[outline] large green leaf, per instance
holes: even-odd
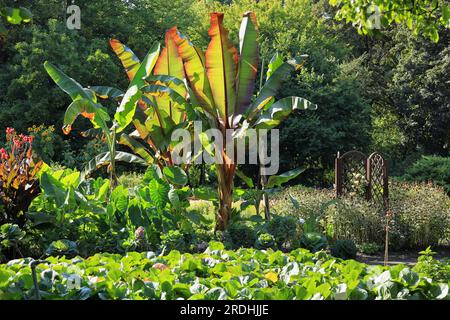
[[[267,110],[263,111],[261,115],[255,120],[254,127],[257,129],[270,129],[275,127],[279,125],[284,119],[288,117],[291,112],[295,110],[303,110],[308,109],[313,110],[317,109],[317,105],[312,103],[304,98],[298,97],[288,97],[279,100],[271,105]]]
[[[121,90],[113,87],[103,86],[92,86],[88,88],[90,89],[99,97],[103,99],[109,99],[107,98],[114,99],[114,100],[120,98],[124,96],[124,92]]]
[[[74,122],[79,115],[89,119],[96,128],[101,128],[106,131],[108,130],[106,123],[109,119],[107,112],[97,102],[95,94],[91,89],[84,88],[76,81],[68,76],[58,68],[47,61],[43,65],[50,76],[59,87],[71,97],[73,101],[67,109],[64,118],[64,125],[63,130],[65,134],[69,133]]]
[[[235,111],[236,95],[235,89],[238,57],[237,51],[228,37],[228,32],[223,25],[223,13],[211,12],[211,23],[208,32],[211,39],[205,54],[206,60],[206,70],[208,79],[211,86],[211,91],[213,96],[215,107],[218,113],[218,120],[223,126],[227,127],[229,122],[229,117],[233,115]]]
[[[69,77],[62,71],[58,68],[49,62],[44,62],[44,66],[47,72],[56,84],[74,100],[81,99],[85,99],[89,101],[96,102],[95,96],[91,90],[83,88],[77,81]]]
[[[121,61],[129,78],[130,81],[135,77],[136,73],[140,66],[140,61],[139,59],[130,48],[123,44],[117,39],[110,39],[110,45],[113,50]]]
[[[259,62],[259,50],[257,40],[256,15],[251,12],[245,13],[242,21],[239,35],[240,45],[240,53],[238,65],[238,74],[236,86],[236,114],[241,114],[250,104],[255,84],[255,80]]]
[[[173,36],[177,31],[176,26],[166,32],[165,39],[165,47],[163,48],[154,68],[153,74],[156,76],[160,75],[164,75],[180,79],[184,79],[185,77],[183,62],[178,52],[178,48],[174,40]],[[176,104],[174,101],[166,99],[161,99],[156,96],[156,103],[159,108],[165,109],[175,123],[179,123],[184,118],[184,112],[181,112],[179,108],[176,108]],[[167,85],[182,96],[187,97],[187,91],[184,82],[172,82]]]
[[[283,63],[284,62],[282,57],[277,51],[271,59],[268,65],[268,69],[266,73],[266,82],[271,76]]]
[[[129,88],[135,85],[140,89],[144,83],[144,79],[148,77],[152,72],[154,68],[160,53],[160,43],[155,43],[149,51],[140,65],[135,74],[134,78],[130,81]]]
[[[194,47],[189,40],[178,32],[171,34],[178,48],[178,53],[183,60],[185,72],[191,87],[199,104],[209,112],[209,113],[214,114],[214,101],[212,96],[211,87],[206,74],[205,63],[205,58],[202,52],[198,48]]]
[[[66,110],[64,117],[63,124],[64,122],[63,131],[66,134],[70,133],[73,124],[77,117],[81,115],[91,121],[95,128],[102,128],[102,130],[107,131],[108,129],[107,125],[107,121],[109,121],[109,116],[105,109],[99,104],[93,104],[92,101],[84,99],[77,99],[70,104]]]
[[[170,190],[170,186],[166,183],[163,181],[158,179],[154,179],[150,181],[149,186],[149,191],[150,197],[154,206],[158,209],[163,209],[169,201],[168,194]]]
[[[252,104],[250,108],[250,111],[258,109],[260,105],[272,97],[275,97],[284,81],[292,71],[300,69],[305,60],[302,56],[297,58],[291,59],[285,62],[274,71],[266,82],[261,90],[258,95],[256,99]]]
[[[89,161],[83,170],[82,177],[85,178],[98,168],[105,165],[109,165],[111,159],[110,152],[105,152],[98,155],[93,159]],[[145,160],[135,155],[125,152],[118,151],[115,155],[115,161],[128,163],[133,164],[138,164],[143,166],[147,166],[149,164]]]
[[[145,160],[148,164],[152,164],[154,162],[154,158],[153,157],[142,144],[132,137],[126,134],[122,133],[119,138],[119,143],[128,147],[136,154],[138,155]]]
[[[131,85],[128,89],[115,113],[114,117],[118,124],[117,131],[118,133],[122,131],[132,122],[136,108],[136,106],[142,95],[142,93],[139,89],[137,85]]]
[[[286,183],[295,178],[303,172],[305,171],[305,169],[299,168],[282,173],[284,174],[270,176],[265,186],[266,190],[267,189],[275,187],[278,187],[285,183]]]
[[[184,170],[179,167],[175,167],[174,166],[170,167],[164,167],[163,170],[164,177],[166,178],[169,183],[182,186],[186,184],[187,184],[188,181],[187,176]]]

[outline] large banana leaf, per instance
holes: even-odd
[[[207,111],[211,114],[214,114],[214,102],[209,81],[205,69],[205,58],[202,52],[198,48],[194,47],[189,40],[178,32],[175,32],[171,34],[178,49],[178,52],[183,61],[185,70],[186,76],[195,95],[199,104]]]
[[[44,66],[47,72],[56,84],[74,100],[81,99],[91,100],[94,102],[96,102],[95,96],[93,94],[89,89],[83,88],[75,79],[71,78],[58,68],[49,62],[44,62]]]
[[[282,57],[277,51],[271,59],[268,65],[268,69],[266,73],[266,82],[271,76],[283,63],[284,62]]]
[[[135,139],[129,135],[122,133],[124,134],[121,134],[119,139],[119,143],[128,147],[136,154],[138,155],[145,160],[148,164],[152,164],[154,162],[154,158],[153,157],[147,149],[139,142]]]
[[[237,51],[228,37],[228,32],[223,25],[223,13],[211,13],[211,24],[208,33],[211,39],[205,54],[206,60],[206,70],[208,79],[210,84],[216,110],[218,111],[219,119],[218,119],[223,126],[228,127],[229,120],[228,117],[234,114],[236,99],[236,77],[238,57]]]
[[[156,76],[161,75],[165,75],[179,79],[183,79],[185,78],[183,62],[179,55],[177,47],[173,38],[173,34],[177,32],[176,26],[167,31],[165,37],[165,45],[156,63],[153,73]],[[175,106],[173,101],[169,99],[161,98],[156,97],[156,103],[160,109],[161,108],[167,111],[175,123],[179,123],[184,117],[184,112],[182,112]],[[167,85],[182,96],[186,97],[187,91],[184,83],[176,83],[173,81]]]
[[[240,53],[238,69],[238,75],[236,87],[236,113],[241,114],[247,109],[250,104],[255,84],[255,80],[259,61],[259,50],[257,40],[256,15],[251,12],[245,13],[242,21],[239,35],[240,41]]]
[[[267,189],[275,187],[279,187],[283,184],[286,183],[295,178],[303,172],[306,170],[302,168],[298,168],[282,173],[284,174],[270,176],[265,186],[266,190]]]
[[[134,77],[130,82],[129,86],[122,100],[121,104],[117,110],[114,117],[118,124],[117,132],[120,132],[128,126],[132,122],[136,108],[138,102],[142,96],[140,89],[144,84],[145,80],[152,72],[155,66],[157,60],[159,56],[160,46],[157,42],[150,50],[137,70]]]
[[[79,115],[89,119],[96,128],[101,128],[107,130],[107,126],[106,122],[110,119],[107,113],[97,101],[94,92],[89,89],[83,87],[76,81],[68,76],[58,68],[49,62],[47,60],[43,65],[50,76],[59,87],[71,97],[73,101],[67,109],[64,118],[64,122],[63,131],[66,135],[70,133],[73,123]]]
[[[88,88],[93,91],[96,95],[97,96],[102,99],[112,99],[114,100],[123,97],[124,93],[122,90],[116,88],[105,86],[92,86]]]
[[[140,66],[140,61],[138,57],[134,54],[132,50],[123,44],[119,40],[113,39],[110,40],[110,45],[113,50],[121,61],[130,80],[130,81],[135,77],[136,73]]]
[[[98,155],[87,163],[83,170],[82,175],[82,180],[84,179],[97,169],[105,165],[109,165],[111,160],[110,152],[105,152]],[[149,164],[145,160],[135,155],[125,152],[118,151],[115,155],[115,161],[123,162],[133,164],[138,164],[143,166],[147,166]]]
[[[138,85],[134,85],[129,87],[123,98],[119,107],[118,107],[114,117],[118,124],[117,132],[120,132],[124,129],[132,122],[136,108],[137,103],[141,97],[142,93],[137,86]]]
[[[265,102],[269,97],[275,97],[281,87],[282,83],[288,76],[292,71],[297,70],[301,67],[304,61],[302,57],[291,59],[285,62],[274,71],[264,85],[253,104],[252,104],[250,108],[250,112],[256,109],[259,109],[261,104]]]
[[[93,104],[92,101],[84,99],[78,99],[73,101],[66,110],[64,117],[63,126],[63,130],[64,134],[69,134],[72,128],[72,126],[77,117],[81,115],[91,121],[95,128],[100,128],[104,130],[108,130],[107,123],[109,120],[109,116],[106,110],[99,104]]]
[[[308,109],[313,110],[317,109],[317,105],[316,105],[305,99],[300,97],[288,97],[279,100],[271,105],[267,110],[263,111],[259,118],[258,117],[253,126],[257,129],[270,129],[275,127],[279,125],[293,110],[302,109]]]
[[[149,51],[140,65],[136,72],[135,77],[130,81],[129,88],[136,84],[140,89],[144,84],[144,79],[149,76],[152,72],[158,59],[160,52],[160,43],[155,43]]]

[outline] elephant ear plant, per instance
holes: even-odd
[[[196,101],[212,121],[212,125],[221,131],[224,139],[220,156],[222,161],[215,166],[218,178],[219,208],[216,219],[216,230],[224,230],[227,226],[231,214],[233,190],[233,182],[237,165],[234,150],[227,150],[225,141],[227,128],[235,131],[247,128],[262,129],[270,129],[275,127],[295,109],[313,109],[317,107],[302,97],[287,97],[275,102],[275,96],[287,75],[291,72],[299,69],[303,63],[301,58],[295,58],[278,64],[262,87],[257,97],[253,99],[254,88],[259,62],[259,52],[257,40],[257,28],[255,14],[247,11],[243,16],[239,34],[239,53],[228,37],[228,33],[223,24],[223,13],[211,13],[211,23],[208,33],[211,39],[205,54],[191,44],[189,40],[177,32],[170,33],[178,48],[178,52],[183,61],[185,74]]]

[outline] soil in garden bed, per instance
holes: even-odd
[[[403,264],[408,265],[416,265],[419,254],[417,250],[412,250],[410,251],[390,252],[388,262],[389,265]],[[367,255],[359,253],[356,260],[370,265],[384,265],[384,253],[380,253],[376,255]],[[450,247],[443,247],[434,249],[432,250],[437,253],[434,257],[439,260],[444,259],[450,259]]]

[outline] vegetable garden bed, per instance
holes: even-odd
[[[77,257],[72,259],[52,257],[47,258],[47,263],[37,264],[36,271],[41,299],[245,299],[449,299],[450,265],[444,262],[439,262],[426,255],[419,258],[419,263],[412,268],[400,264],[392,267],[371,266],[352,260],[343,260],[337,259],[323,252],[311,253],[303,248],[287,253],[269,250],[241,249],[234,251],[225,250],[221,243],[211,242],[206,251],[200,254],[182,254],[175,250],[166,255],[157,255],[153,252],[131,252],[125,255],[102,253],[84,259]],[[10,261],[0,266],[0,299],[36,299],[36,294],[30,264],[31,258]]]

